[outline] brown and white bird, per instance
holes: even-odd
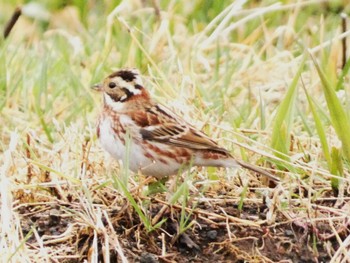
[[[226,149],[222,148],[205,134],[192,126],[180,117],[167,108],[153,100],[147,90],[143,85],[139,72],[135,69],[122,69],[109,75],[101,84],[97,84],[93,88],[102,92],[104,101],[103,109],[98,121],[97,132],[102,147],[116,159],[125,160],[126,155],[129,155],[129,169],[135,172],[139,171],[146,176],[153,176],[159,179],[176,173],[180,170],[190,166],[236,167],[241,166],[278,181],[276,177],[258,167],[234,158]]]

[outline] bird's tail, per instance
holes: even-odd
[[[235,160],[239,165],[245,168],[255,172],[259,174],[263,175],[276,182],[279,182],[280,180],[280,179],[263,169],[259,167],[245,162],[240,160]]]

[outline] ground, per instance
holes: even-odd
[[[126,198],[119,198],[117,203],[114,194],[106,195],[102,202],[93,203],[91,209],[103,211],[100,219],[90,217],[90,221],[101,220],[98,224],[87,225],[89,215],[79,200],[60,201],[59,203],[50,203],[28,204],[18,208],[23,234],[26,235],[32,231],[32,226],[36,226],[37,235],[41,237],[51,257],[61,262],[80,262],[87,258],[91,262],[93,255],[106,262],[105,257],[109,257],[111,262],[120,262],[121,258],[118,254],[118,246],[122,247],[122,253],[129,262],[329,262],[331,255],[331,250],[338,247],[337,237],[343,239],[350,233],[345,224],[335,235],[329,223],[329,219],[313,221],[306,218],[291,218],[292,210],[298,209],[298,199],[290,200],[292,209],[287,208],[282,212],[274,212],[273,218],[268,214],[275,209],[273,203],[267,204],[266,197],[245,202],[241,210],[238,206],[239,201],[236,196],[230,196],[231,189],[227,188],[219,193],[208,192],[206,197],[190,199],[185,210],[188,217],[189,228],[179,235],[179,222],[181,218],[182,207],[178,205],[172,205],[164,200],[164,195],[159,194],[152,197],[143,197],[139,194],[136,195],[140,202],[148,202],[149,217],[158,219],[154,223],[165,220],[159,228],[148,232]],[[318,206],[321,214],[323,207],[335,206],[333,201],[316,201],[313,205]],[[39,246],[37,236],[32,234],[27,241],[28,246],[34,248]],[[274,188],[270,189],[272,195],[278,191]]]

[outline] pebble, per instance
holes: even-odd
[[[217,230],[211,230],[207,232],[207,237],[211,240],[215,240],[216,239],[218,234]]]
[[[143,252],[141,255],[140,259],[140,263],[159,263],[159,261],[156,255],[146,252]]]

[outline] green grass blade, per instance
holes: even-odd
[[[349,58],[345,65],[338,79],[337,86],[336,84],[336,89],[337,91],[343,89],[344,89],[343,84],[344,84],[344,80],[348,73],[349,73],[350,67],[350,60]]]
[[[121,179],[124,185],[128,188],[128,184],[130,173],[129,167],[130,161],[131,146],[132,142],[131,136],[131,132],[129,128],[127,128],[125,138],[124,136],[125,142],[125,152],[123,160],[123,171],[121,174]]]
[[[313,118],[315,122],[315,127],[319,137],[321,144],[324,156],[327,162],[329,169],[331,169],[331,157],[329,148],[323,123],[322,124],[321,119],[311,98],[304,85],[303,84],[303,88],[313,116]]]
[[[348,161],[350,161],[350,123],[347,115],[341,103],[336,94],[335,90],[335,86],[330,83],[326,75],[320,67],[313,57],[312,57],[314,64],[316,68],[321,81],[324,94],[330,114],[331,121],[336,133],[342,144],[343,153]]]
[[[188,214],[186,212],[186,207],[187,207],[185,202],[183,202],[181,212],[179,226],[179,234],[181,234],[185,232],[187,230],[193,226],[194,222],[195,221],[190,221],[192,213],[193,213],[194,209]]]
[[[272,141],[271,145],[273,149],[277,151],[275,154],[278,157],[284,160],[289,161],[288,154],[290,142],[290,132],[294,113],[296,96],[297,92],[297,84],[304,66],[305,58],[299,68],[293,80],[285,97],[278,108],[273,128],[272,137]]]
[[[143,223],[145,227],[148,232],[152,231],[153,229],[151,221],[142,210],[136,201],[128,190],[127,187],[123,182],[118,176],[114,175],[113,178],[113,182],[115,186],[117,189],[121,189],[127,199],[135,210],[138,215]]]
[[[169,204],[174,204],[183,196],[187,196],[187,195],[189,192],[188,186],[186,181],[184,182],[183,182],[177,190],[172,196],[169,202],[171,203]]]
[[[343,176],[343,170],[342,155],[341,150],[335,147],[332,147],[331,155],[332,161],[331,170],[332,174],[337,175]],[[332,177],[331,180],[331,185],[332,189],[336,196],[338,195],[339,189],[340,179],[337,177]]]
[[[7,262],[12,262],[12,259],[20,249],[22,249],[25,244],[32,235],[33,235],[34,229],[36,226],[37,225],[33,225],[30,230],[24,237],[20,243],[15,249],[15,251],[11,254],[7,260]]]
[[[248,184],[245,184],[243,188],[243,191],[241,192],[239,201],[238,205],[238,209],[241,213],[242,212],[244,204],[244,200],[246,199],[248,191]]]
[[[46,57],[42,65],[41,71],[39,75],[39,78],[33,90],[34,95],[35,97],[35,101],[34,108],[39,120],[46,135],[51,144],[54,140],[51,134],[51,130],[48,124],[45,119],[45,112],[48,111],[46,107],[46,99],[43,99],[44,103],[42,103],[42,99],[43,97],[47,97],[47,84],[48,86],[47,77],[47,66]]]
[[[81,181],[71,176],[69,176],[63,173],[43,164],[39,161],[31,160],[29,160],[29,162],[37,166],[41,169],[48,172],[53,173],[71,182],[76,184],[81,185]]]
[[[261,91],[260,89],[259,92],[259,99],[260,121],[261,130],[265,130],[266,128],[266,114],[265,103],[262,96]]]
[[[7,61],[6,56],[5,47],[4,47],[2,52],[0,52],[0,112],[5,105],[8,97],[7,91],[8,93],[7,80],[7,67],[6,65]]]

